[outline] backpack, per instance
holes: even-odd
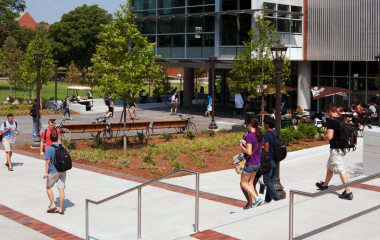
[[[64,172],[71,169],[72,167],[72,161],[70,156],[66,149],[61,145],[63,144],[59,144],[59,146],[54,145],[50,145],[54,148],[55,148],[55,158],[54,165],[58,172]]]
[[[47,131],[47,129],[45,129],[44,139],[42,140],[46,141]],[[55,132],[57,132],[58,133],[56,128],[54,127]]]
[[[263,147],[261,151],[260,163],[260,167],[257,173],[257,175],[263,175],[268,174],[271,170],[272,167],[270,157],[269,158],[269,154]]]
[[[210,103],[209,99],[207,99],[206,101],[206,105],[207,107]]]
[[[274,142],[274,148],[273,146],[274,152],[271,151],[272,154],[275,162],[279,162],[286,158],[287,154],[286,146],[283,140],[276,136],[270,131],[269,133],[272,135],[275,141]]]
[[[192,98],[192,100],[195,100],[196,98],[195,93],[193,93]]]
[[[30,111],[30,115],[33,117],[36,117],[36,104],[35,104],[31,107]]]
[[[338,121],[339,125],[339,131],[338,138],[337,140],[332,139],[332,143],[333,149],[341,149],[344,151],[352,149],[353,149],[354,152],[356,150],[357,138],[357,131],[351,126],[345,122],[340,118],[332,118],[332,120]]]
[[[64,99],[62,104],[64,109],[67,107],[67,101],[65,100]]]
[[[3,138],[3,136],[4,135],[0,134],[0,142],[2,142]],[[6,120],[4,123],[4,130],[6,126]],[[16,128],[14,129],[17,129],[17,122],[15,122]]]

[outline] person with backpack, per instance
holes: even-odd
[[[40,154],[43,158],[45,155],[46,149],[53,144],[50,138],[50,134],[55,131],[58,135],[58,143],[61,144],[61,141],[59,137],[60,135],[59,131],[55,128],[55,119],[49,119],[48,124],[48,128],[44,130],[41,134],[40,150]]]
[[[344,123],[342,119],[338,117],[337,106],[333,103],[327,104],[327,111],[330,119],[327,123],[327,135],[321,134],[322,137],[330,143],[330,153],[329,158],[327,164],[327,171],[325,181],[321,181],[316,183],[316,185],[320,190],[324,190],[328,189],[329,183],[334,174],[339,174],[343,184],[348,183],[348,177],[345,171],[343,160],[343,156],[345,156],[347,147],[348,143],[349,136],[346,136],[346,129],[348,129],[348,124]],[[348,186],[338,197],[342,199],[353,200],[353,194]],[[344,143],[347,142],[347,145]]]
[[[2,141],[3,146],[6,153],[6,157],[7,161],[5,165],[7,166],[9,171],[13,171],[13,170],[11,162],[12,153],[14,149],[15,146],[16,136],[19,135],[19,128],[16,121],[15,123],[13,114],[9,113],[7,116],[8,121],[5,122],[1,124],[0,133],[1,133]]]
[[[34,102],[35,102],[33,106],[31,107],[30,112],[31,117],[32,115],[33,123],[33,128],[32,139],[35,139],[36,135],[36,124],[37,126],[36,121],[37,121],[36,116],[36,109],[37,99],[35,99]],[[39,131],[41,131],[42,127],[42,119],[41,110],[39,116],[40,116],[39,123]]]
[[[190,113],[191,112],[194,105],[196,106],[197,111],[199,111],[198,106],[198,93],[196,88],[192,96],[192,104],[190,109]]]
[[[261,150],[263,143],[263,134],[260,128],[258,127],[259,123],[258,119],[254,117],[249,117],[246,122],[247,122],[247,127],[249,132],[246,136],[246,148],[241,141],[240,143],[241,149],[248,157],[244,166],[241,176],[241,180],[240,184],[243,189],[248,192],[250,199],[251,197],[251,202],[249,202],[248,206],[243,209],[247,209],[261,205],[262,201],[258,196],[253,186],[253,182],[258,171],[260,167]]]
[[[109,109],[106,111],[105,116],[108,118],[114,118],[112,119],[116,118],[114,116],[114,104],[112,100],[111,98],[110,103],[108,107]]]
[[[263,176],[264,183],[267,188],[266,194],[265,197],[265,202],[267,203],[271,202],[272,198],[276,201],[281,200],[281,199],[274,186],[275,181],[275,177],[276,171],[279,165],[279,162],[274,161],[274,153],[275,137],[278,137],[277,132],[272,129],[275,127],[275,121],[274,119],[270,117],[266,117],[264,120],[264,126],[267,131],[264,135],[264,147],[265,151],[267,151],[269,155],[271,163],[271,171]]]
[[[70,109],[69,107],[71,103],[70,102],[70,96],[68,95],[67,94],[66,99],[63,103],[64,113],[62,119],[65,119],[65,116],[67,112],[70,118],[70,121],[74,120],[73,119],[73,117],[72,119],[70,113]]]
[[[171,97],[171,106],[170,115],[173,115],[173,108],[174,110],[174,115],[178,115],[177,112],[177,104],[178,100],[176,98],[176,92],[174,91],[172,96]]]
[[[210,113],[212,110],[212,97],[210,96],[207,97],[206,105],[207,109],[205,113],[205,117],[208,117],[206,116],[210,117],[211,115],[211,113]]]
[[[46,161],[45,170],[46,184],[46,188],[47,194],[51,204],[47,212],[50,213],[56,212],[62,215],[64,214],[63,207],[65,197],[64,188],[65,190],[66,172],[67,170],[71,169],[72,165],[71,159],[64,146],[58,143],[58,132],[51,132],[49,137],[53,144],[46,149],[45,159]],[[56,182],[60,193],[59,196],[59,208],[56,207],[54,200],[54,196],[53,192],[51,188],[55,185]]]
[[[136,109],[137,111],[138,109],[136,102],[136,97],[131,95],[131,100],[129,102],[129,107],[128,112],[129,110],[129,116],[128,114],[127,120],[130,120],[130,117],[132,113],[135,115],[137,121],[139,118],[136,113]]]

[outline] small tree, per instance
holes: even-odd
[[[285,130],[281,130],[280,138],[284,141],[287,146],[290,145],[288,144],[294,141],[294,135],[293,131],[292,131],[288,129],[283,129]]]
[[[315,137],[317,133],[318,132],[316,127],[313,125],[311,124],[307,126],[306,131],[306,136],[310,141],[314,141],[313,140]]]
[[[208,70],[207,68],[195,68],[194,73],[196,80],[195,84],[195,88],[197,88],[199,92],[199,86],[198,86],[199,84],[202,85],[204,81],[204,79],[203,79],[205,76]]]
[[[20,73],[19,68],[23,60],[23,53],[17,47],[17,42],[10,36],[8,37],[7,37],[4,44],[2,48],[2,66],[3,64],[2,70],[2,74],[5,76],[9,78],[8,81],[10,85],[9,95],[11,99],[12,97],[12,85],[16,83],[16,82],[20,76]]]
[[[73,61],[72,60],[69,66],[67,66],[66,77],[72,85],[80,83],[83,78],[82,74],[83,70]]]
[[[293,136],[296,141],[296,143],[299,143],[299,139],[302,139],[304,137],[304,133],[300,132],[302,131],[297,130],[295,132],[294,130]]]
[[[155,64],[156,57],[154,55],[155,43],[150,43],[146,37],[141,36],[134,22],[136,17],[134,13],[134,9],[131,5],[131,0],[127,0],[127,5],[121,5],[121,10],[117,10],[114,15],[114,21],[106,25],[102,25],[103,30],[99,33],[100,45],[96,46],[96,51],[91,60],[93,64],[93,69],[88,69],[95,75],[99,85],[96,89],[97,92],[104,93],[111,93],[113,99],[118,98],[123,101],[124,127],[124,134],[123,139],[125,152],[127,147],[126,134],[126,110],[127,102],[141,90],[144,84],[144,80],[148,77],[148,70],[155,73],[160,71],[161,67]]]

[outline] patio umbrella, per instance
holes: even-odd
[[[334,87],[318,86],[314,86],[312,87],[308,87],[311,89],[313,96],[313,100],[320,98],[328,97],[330,96],[337,95],[347,97],[349,93],[354,92],[353,90],[345,89],[346,88]]]
[[[370,92],[370,94],[374,95],[379,96],[379,92]]]
[[[273,84],[264,84],[264,86],[263,90],[260,88],[258,88],[257,92],[260,93],[264,92],[265,95],[270,94],[275,94],[276,92],[275,93],[276,89],[276,86]],[[295,90],[297,89],[285,86],[281,86],[281,90],[282,94],[286,94],[284,93],[289,92]],[[271,88],[274,91],[270,91]]]

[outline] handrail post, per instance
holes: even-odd
[[[139,187],[138,190],[138,239],[141,239],[141,187]]]
[[[196,199],[195,212],[196,210],[195,215],[195,232],[199,232],[199,172],[197,172],[196,175]]]
[[[289,203],[289,240],[293,240],[293,214],[294,208],[293,210],[294,204],[294,194],[291,190],[290,192]]]
[[[89,203],[87,199],[86,198],[85,210],[86,220],[85,218],[86,224],[86,240],[90,239],[89,238],[89,210],[88,212]]]

